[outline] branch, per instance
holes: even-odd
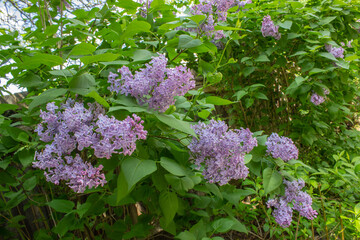
[[[35,24],[29,16],[22,10],[11,0],[7,0],[7,2],[8,2],[14,7],[22,14],[20,15],[24,15],[32,24],[32,25],[36,25]]]

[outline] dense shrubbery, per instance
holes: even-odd
[[[336,239],[354,239],[360,236],[359,176],[360,172],[359,133],[356,129],[358,105],[360,6],[357,2],[327,1],[240,1],[204,0],[199,2],[179,1],[167,4],[162,0],[135,2],[131,0],[109,1],[101,8],[71,10],[66,1],[32,1],[24,11],[34,14],[35,25],[21,34],[3,29],[0,36],[1,54],[0,77],[11,76],[10,82],[27,89],[28,93],[22,105],[0,104],[1,122],[1,235],[6,239],[129,239],[133,238],[222,239]],[[72,12],[72,17],[64,18],[64,11]]]

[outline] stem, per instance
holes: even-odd
[[[175,57],[168,62],[169,65],[171,62],[172,62],[178,57],[186,50],[184,49],[182,49]]]
[[[225,46],[221,56],[218,63],[217,64],[217,65],[214,71],[215,72],[218,68],[221,62],[227,47],[231,40],[232,39],[228,40]]]
[[[186,119],[191,111],[197,100],[199,96],[200,95],[196,95],[191,106],[190,107],[185,116],[183,119],[183,120],[187,120]]]
[[[300,215],[299,213],[298,220],[295,234],[295,240],[297,240],[298,230],[301,216]]]
[[[18,230],[19,234],[21,237],[21,239],[31,239],[25,236],[27,235],[23,232],[23,230],[22,229],[17,227],[16,229]],[[2,191],[0,192],[3,200],[5,204],[6,206],[7,204],[7,202],[4,196]],[[5,216],[0,213],[0,216],[4,217],[7,221],[12,222],[11,219],[9,219]],[[13,214],[12,214],[11,210],[8,210],[8,212],[11,218],[13,218]]]
[[[326,218],[326,214],[324,205],[321,191],[321,184],[319,184],[319,191],[321,202],[323,213],[323,215],[325,226],[326,239],[329,240],[328,229],[326,223],[327,222]]]
[[[341,214],[342,216],[342,211],[341,204],[339,204],[339,209],[340,217],[341,231],[341,239],[344,240],[345,240],[344,233],[345,229],[344,228],[342,219]]]
[[[315,240],[315,235],[314,231],[313,220],[311,220],[312,236],[312,240]]]

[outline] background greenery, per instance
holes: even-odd
[[[178,30],[198,27],[205,17],[189,15],[190,1],[171,1],[153,0],[146,14],[139,14],[142,5],[131,0],[107,1],[87,8],[73,3],[70,7],[61,0],[31,0],[24,4],[10,0],[3,2],[24,14],[24,29],[18,30],[5,26],[0,30],[0,77],[27,90],[27,96],[18,104],[0,104],[0,150],[1,216],[0,235],[5,239],[154,239],[158,238],[203,239],[358,239],[360,235],[359,173],[360,167],[358,119],[359,97],[359,52],[360,6],[358,1],[255,1],[239,11],[235,8],[229,9],[227,21],[218,23],[216,30],[224,30],[226,37],[215,44],[211,39],[191,31]],[[107,185],[76,194],[64,184],[56,185],[46,182],[42,171],[32,168],[33,155],[43,144],[33,130],[40,120],[39,112],[50,101],[63,102],[67,98],[76,96],[86,101],[97,102],[106,107],[108,115],[121,119],[133,113],[140,115],[149,134],[146,141],[139,142],[136,152],[130,157],[118,155],[110,159],[99,159],[106,174]],[[246,127],[257,134],[259,145],[247,158],[250,175],[246,180],[235,180],[224,186],[206,183],[199,172],[194,170],[186,146],[192,138],[190,124],[212,118],[225,120],[232,128]],[[183,97],[178,97],[175,106],[161,114],[140,106],[131,98],[111,94],[107,89],[107,75],[124,65],[134,70],[143,67],[157,53],[164,53],[171,62],[171,66],[184,65],[194,70],[198,87]],[[313,196],[313,208],[320,214],[315,220],[310,221],[295,214],[292,225],[284,229],[278,226],[265,204],[268,199],[283,190],[282,178],[304,178],[307,190]],[[299,160],[285,163],[265,155],[265,140],[273,132],[292,137],[300,151]],[[269,13],[283,36],[279,41],[261,34],[261,21]],[[326,43],[338,46],[351,40],[351,47],[345,47],[345,59],[336,59],[323,48]],[[331,91],[323,105],[315,106],[309,101],[313,91],[321,95],[323,87]]]

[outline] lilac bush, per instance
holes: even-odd
[[[272,199],[267,200],[267,208],[274,207],[272,215],[274,216],[275,220],[280,226],[285,228],[290,226],[292,219],[293,210],[298,211],[301,216],[305,217],[310,220],[312,220],[317,217],[318,214],[317,211],[312,208],[312,200],[311,196],[307,193],[300,190],[305,186],[305,183],[302,179],[291,181],[284,180],[284,184],[286,185],[285,190],[285,195]]]
[[[178,66],[174,68],[167,68],[167,60],[164,55],[160,55],[152,59],[149,64],[145,64],[146,68],[142,68],[133,75],[128,67],[124,66],[118,70],[121,78],[117,78],[119,74],[110,73],[108,77],[108,81],[110,85],[108,89],[117,93],[129,95],[137,99],[140,104],[148,104],[149,108],[163,112],[167,110],[169,106],[175,103],[174,96],[182,96],[191,89],[195,87],[194,77],[189,69],[183,66]]]
[[[281,34],[278,32],[279,26],[275,26],[272,20],[270,15],[268,15],[263,18],[261,30],[263,36],[265,37],[269,36],[273,37],[277,40],[279,40],[281,38]]]
[[[274,158],[280,158],[284,161],[286,162],[292,159],[298,159],[298,150],[297,148],[291,139],[283,136],[280,137],[277,133],[272,133],[268,138],[265,144],[266,144],[267,148],[267,153],[269,154]]]
[[[48,103],[46,107],[47,111],[41,111],[40,116],[43,120],[34,131],[38,133],[40,140],[48,143],[42,151],[36,153],[33,166],[43,170],[47,180],[57,185],[63,180],[76,192],[82,192],[87,188],[93,188],[106,183],[105,176],[101,173],[102,165],[95,167],[89,162],[90,152],[84,152],[83,150],[93,149],[93,155],[97,158],[110,158],[115,153],[127,155],[131,155],[136,148],[135,142],[140,139],[146,139],[147,131],[144,130],[142,125],[143,121],[133,113],[133,118],[129,117],[122,121],[104,115],[105,111],[99,104],[89,104],[87,109],[83,103],[70,99],[59,108],[54,102]],[[74,157],[74,152],[80,152],[81,154],[76,153]]]
[[[232,179],[245,179],[248,175],[249,172],[244,163],[245,154],[250,152],[257,144],[256,138],[252,136],[252,134],[249,129],[242,129],[229,130],[225,122],[219,121],[211,120],[209,124],[202,123],[192,126],[199,138],[194,138],[188,147],[193,155],[194,161],[198,169],[204,166],[203,175],[210,183],[219,183],[221,186],[227,183]]]

